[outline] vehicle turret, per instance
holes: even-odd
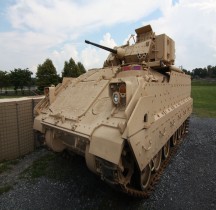
[[[143,64],[148,65],[146,66],[154,67],[169,66],[174,64],[175,56],[175,48],[174,50],[175,43],[171,38],[164,34],[159,35],[155,35],[150,25],[145,26],[135,30],[137,34],[135,43],[131,45],[127,41],[127,44],[117,47],[113,49],[85,40],[85,43],[90,44],[105,50],[111,52],[105,62],[103,66],[112,66],[132,64],[136,63]]]

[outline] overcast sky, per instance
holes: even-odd
[[[65,61],[72,57],[76,62],[81,61],[87,69],[95,67],[101,67],[107,56],[106,52],[84,43],[85,39],[111,47],[123,44],[131,34],[135,34],[134,30],[144,25],[151,24],[154,31],[158,34],[165,33],[175,40],[176,46],[176,66],[182,66],[186,69],[191,70],[197,67],[205,67],[208,65],[216,66],[216,0],[156,0],[152,1],[138,0],[50,0],[0,0],[0,70],[12,70],[15,68],[28,68],[35,73],[38,65],[43,63],[46,58],[51,58],[59,73],[61,73]]]

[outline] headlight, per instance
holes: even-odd
[[[110,84],[110,94],[111,92],[110,96],[112,97],[113,104],[117,106],[124,107],[126,106],[126,83],[121,81],[122,82],[118,82],[114,83],[116,82]]]
[[[113,103],[116,104],[116,105],[120,103],[120,96],[119,92],[114,92],[113,95]]]

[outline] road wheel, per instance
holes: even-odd
[[[174,147],[177,143],[178,136],[177,138],[178,135],[176,131],[172,136],[171,138],[171,142],[170,142],[172,147]]]
[[[141,190],[144,191],[149,187],[151,175],[151,168],[149,163],[143,170],[141,173],[140,178],[140,182]]]
[[[178,140],[180,140],[182,136],[182,126],[180,126],[177,131],[178,136]]]
[[[153,160],[153,168],[156,173],[160,168],[162,156],[162,150],[160,150],[153,159],[152,162]]]
[[[163,146],[163,158],[165,159],[169,156],[170,150],[170,140],[166,141],[168,142]]]

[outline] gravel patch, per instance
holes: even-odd
[[[17,172],[10,171],[9,177],[14,177],[15,183],[12,190],[4,194],[0,195],[0,209],[88,209],[169,209],[203,209],[216,209],[216,151],[216,119],[206,118],[200,118],[192,116],[190,122],[189,133],[180,147],[176,155],[164,172],[154,192],[149,199],[136,199],[116,191],[103,182],[88,170],[82,157],[74,156],[69,162],[58,156],[50,163],[50,169],[51,175],[42,177],[32,180],[16,178],[22,169]],[[33,153],[23,159],[24,165],[25,161],[29,163],[45,154],[50,153],[49,151],[42,150],[39,152]],[[0,177],[0,183],[6,182],[10,182],[6,175]]]
[[[0,173],[0,187],[9,184],[14,184],[17,180],[20,174],[27,168],[37,159],[42,156],[43,156],[48,153],[48,151],[44,149],[40,150],[37,150],[34,152],[28,155],[27,155],[20,159],[16,159],[19,161],[18,164],[14,165],[10,165],[10,169],[5,172],[4,171],[1,175]]]

